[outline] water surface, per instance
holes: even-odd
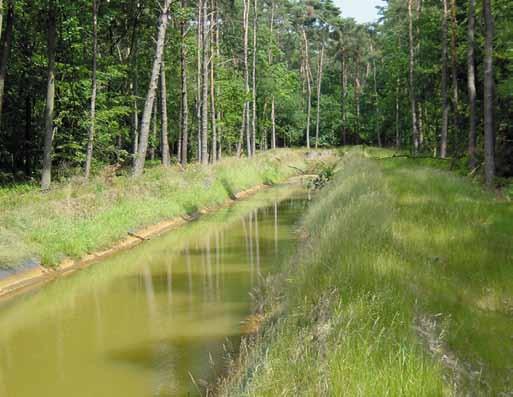
[[[103,397],[187,396],[200,394],[207,382],[212,382],[223,369],[227,353],[237,347],[241,331],[241,321],[251,312],[249,291],[269,272],[277,270],[287,254],[295,245],[295,224],[305,208],[304,192],[296,187],[280,186],[259,193],[254,197],[180,228],[131,250],[116,255],[93,266],[56,281],[40,289],[0,303],[0,397]]]

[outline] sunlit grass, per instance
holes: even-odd
[[[136,229],[178,216],[193,213],[202,207],[219,205],[240,191],[262,183],[272,184],[283,180],[297,172],[293,167],[306,167],[304,150],[276,150],[260,154],[254,160],[228,158],[213,166],[206,167],[196,164],[189,165],[183,172],[177,167],[166,169],[159,167],[149,168],[143,177],[136,179],[126,176],[107,178],[99,176],[86,183],[80,177],[58,184],[49,192],[41,193],[36,186],[17,186],[0,189],[0,267],[18,266],[23,260],[33,257],[40,259],[44,265],[53,266],[65,257],[79,257],[91,252],[108,246]]]
[[[239,366],[221,388],[225,395],[267,396],[286,395],[383,396],[429,396],[473,393],[477,395],[497,395],[513,391],[513,332],[513,209],[509,203],[496,201],[492,195],[467,179],[442,170],[428,167],[408,158],[370,160],[363,157],[383,157],[388,155],[377,150],[367,153],[358,148],[347,153],[333,182],[320,193],[304,218],[303,229],[307,237],[282,278],[270,280],[265,290],[264,305],[268,318],[252,349],[242,356]],[[426,319],[434,326],[426,329]]]

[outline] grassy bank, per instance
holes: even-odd
[[[126,176],[102,175],[86,183],[82,178],[76,178],[60,184],[47,193],[41,193],[37,186],[22,186],[0,189],[0,269],[16,266],[30,258],[34,258],[49,266],[55,265],[66,257],[78,258],[86,254],[109,246],[132,231],[177,216],[193,213],[202,207],[219,205],[238,192],[259,184],[280,182],[298,172],[296,168],[306,169],[305,151],[296,150],[277,150],[258,155],[254,160],[228,158],[213,166],[205,167],[195,164],[182,171],[177,167],[166,169],[158,167],[147,170],[143,177],[136,179]]]
[[[261,332],[245,345],[231,375],[220,387],[220,395],[247,396],[294,396],[298,395],[367,396],[507,395],[513,391],[513,243],[513,209],[510,203],[495,201],[494,197],[466,179],[444,171],[419,165],[413,160],[405,158],[370,160],[360,154],[349,153],[342,162],[333,182],[318,195],[301,225],[306,240],[281,276],[267,281],[258,295],[261,300],[256,305],[266,314]]]

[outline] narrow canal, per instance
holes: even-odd
[[[0,303],[0,397],[110,397],[191,396],[203,394],[205,384],[213,381],[223,370],[228,352],[234,352],[240,340],[241,324],[251,310],[250,291],[269,272],[277,271],[296,243],[295,227],[306,206],[306,193],[297,187],[284,185],[263,191],[251,198],[207,216],[131,250],[122,253],[33,291]]]

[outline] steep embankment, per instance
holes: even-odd
[[[264,320],[259,333],[243,345],[240,361],[234,365],[231,375],[220,387],[220,395],[241,396],[313,395],[352,396],[430,396],[459,394],[496,395],[513,390],[511,359],[513,355],[512,335],[513,323],[513,209],[511,204],[498,202],[492,196],[467,180],[444,171],[416,165],[415,160],[401,159],[370,160],[360,154],[350,153],[341,163],[334,181],[318,195],[303,222],[304,243],[284,274],[267,281],[258,295]]]
[[[135,179],[129,176],[102,175],[85,184],[81,177],[59,185],[47,193],[42,193],[35,187],[0,190],[0,269],[5,273],[30,262],[47,266],[56,265],[66,258],[80,258],[89,253],[107,248],[131,233],[164,220],[192,214],[205,207],[215,207],[236,196],[238,192],[263,184],[279,182],[297,173],[298,168],[305,169],[307,160],[304,150],[276,150],[259,155],[253,160],[229,158],[213,166],[205,167],[195,164],[189,166],[184,170],[174,167],[167,169],[160,167],[149,169],[143,177]]]

